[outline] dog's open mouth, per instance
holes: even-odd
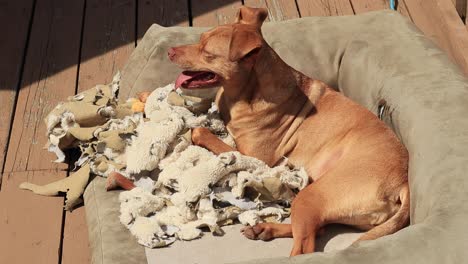
[[[205,71],[183,71],[178,77],[175,83],[175,89],[180,87],[190,89],[203,88],[207,88],[215,86],[219,83],[219,76],[213,72]]]

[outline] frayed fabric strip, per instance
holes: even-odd
[[[56,195],[60,192],[67,192],[66,210],[70,210],[77,204],[91,176],[107,177],[111,172],[117,172],[133,180],[136,187],[131,190],[120,193],[120,220],[136,238],[139,243],[150,248],[167,246],[178,240],[191,240],[203,237],[202,228],[208,229],[212,234],[223,235],[222,227],[239,221],[247,226],[266,221],[280,222],[289,215],[289,205],[297,192],[308,184],[308,177],[304,169],[294,169],[282,164],[272,168],[256,158],[245,156],[236,151],[217,155],[201,147],[192,145],[191,130],[196,127],[205,127],[235,149],[234,139],[229,135],[213,101],[215,93],[208,93],[209,97],[196,98],[196,94],[185,95],[182,90],[174,90],[173,84],[154,90],[146,99],[145,104],[134,97],[125,102],[118,102],[119,75],[110,84],[97,86],[78,95],[68,98],[68,102],[60,103],[46,118],[49,151],[56,153],[58,162],[65,161],[65,149],[78,147],[82,154],[75,165],[79,170],[66,179],[43,186],[24,183],[20,187],[44,195]]]

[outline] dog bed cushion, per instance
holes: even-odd
[[[325,82],[377,114],[396,132],[410,152],[409,177],[411,192],[411,225],[395,234],[344,249],[323,253],[313,253],[292,258],[282,257],[249,261],[244,263],[461,263],[468,258],[468,229],[465,225],[468,214],[468,117],[468,82],[458,67],[451,62],[445,54],[430,41],[407,19],[392,11],[379,11],[357,16],[329,17],[311,17],[281,22],[266,23],[262,29],[265,39],[288,64],[307,75]],[[120,98],[132,97],[139,91],[151,90],[174,81],[181,69],[167,60],[167,47],[197,42],[199,34],[207,28],[164,28],[153,24],[135,50],[122,73]],[[118,192],[104,194],[102,179],[96,178],[88,187],[84,194],[94,263],[143,263],[147,261],[143,248],[139,246],[119,222],[117,214],[119,208],[117,200]],[[264,244],[252,248],[253,254],[268,247]],[[184,251],[191,250],[189,241],[184,247]],[[216,256],[215,262],[222,263],[224,259]],[[217,244],[212,244],[212,250],[217,250]],[[192,259],[185,259],[186,263],[192,263]]]

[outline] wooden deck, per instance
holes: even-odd
[[[70,165],[50,163],[55,157],[43,149],[46,139],[43,118],[59,101],[97,84],[109,82],[116,71],[122,67],[139,40],[153,22],[166,26],[213,26],[233,21],[237,8],[243,5],[268,7],[270,22],[308,16],[325,16],[350,15],[388,8],[388,0],[176,0],[14,0],[0,0],[0,23],[4,36],[0,42],[0,172],[1,178],[0,201],[0,263],[88,263],[90,259],[84,207],[79,208],[71,213],[62,211],[64,197],[41,197],[18,189],[18,183],[26,180],[38,183],[45,183],[69,176]],[[468,33],[453,4],[454,0],[399,0],[398,11],[410,19],[442,48],[468,73]]]

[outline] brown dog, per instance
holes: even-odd
[[[216,101],[222,116],[241,153],[258,158],[272,166],[287,157],[292,164],[305,167],[313,182],[298,194],[292,204],[291,224],[261,224],[243,229],[244,235],[249,238],[266,240],[279,237],[293,237],[294,243],[291,255],[313,252],[316,233],[326,224],[337,223],[351,225],[368,231],[359,240],[375,239],[395,232],[407,225],[409,220],[409,192],[407,175],[408,155],[406,150],[389,128],[372,113],[329,87],[321,81],[312,79],[288,66],[263,39],[260,28],[267,15],[267,10],[242,7],[235,23],[217,27],[202,34],[199,43],[171,48],[168,55],[171,60],[185,70],[176,81],[176,86],[192,89],[222,85]],[[233,150],[206,129],[200,128],[195,130],[192,136],[194,143],[218,153]]]

